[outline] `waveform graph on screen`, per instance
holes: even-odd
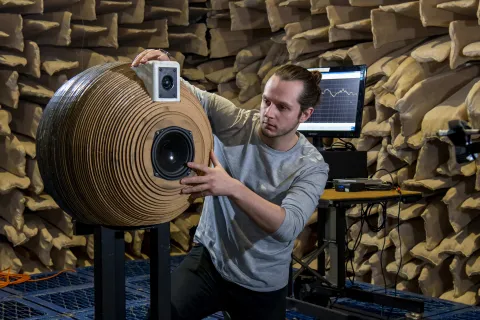
[[[320,87],[322,92],[320,105],[316,107],[314,112],[307,122],[318,123],[355,123],[356,118],[360,83],[358,78],[351,78],[343,79],[339,78],[333,79],[322,79]]]

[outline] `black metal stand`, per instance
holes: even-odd
[[[103,319],[107,320],[114,319],[118,320],[125,319],[126,300],[125,295],[125,247],[124,232],[128,230],[150,229],[151,242],[150,265],[150,291],[151,319],[158,319],[167,320],[171,318],[170,301],[171,288],[170,277],[170,234],[169,223],[139,228],[122,228],[88,225],[75,222],[75,234],[82,235],[94,234],[94,277],[95,299],[95,319]]]
[[[349,298],[359,301],[374,303],[388,307],[394,307],[404,309],[416,314],[422,315],[424,311],[424,302],[420,300],[390,296],[379,292],[370,292],[359,289],[345,287],[346,272],[345,267],[345,251],[346,209],[354,204],[363,203],[377,203],[395,199],[368,199],[349,201],[335,201],[323,206],[318,206],[318,248],[310,255],[306,257],[307,261],[293,257],[293,260],[299,263],[301,267],[298,271],[290,273],[288,307],[292,309],[314,317],[339,320],[380,318],[379,316],[356,311],[350,308],[338,306],[333,309],[327,306],[326,302],[333,298]],[[306,272],[309,276],[304,291],[296,297],[292,289],[293,280],[304,281],[300,277]],[[325,256],[324,249],[328,247],[330,254],[330,273],[325,277]],[[418,201],[421,197],[417,196],[402,196],[401,200],[406,203]],[[313,270],[309,265],[316,256],[318,264],[317,270]]]

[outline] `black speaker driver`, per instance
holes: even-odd
[[[171,90],[174,84],[174,80],[172,76],[168,75],[167,75],[162,78],[162,87],[166,90]]]
[[[190,174],[191,170],[187,166],[187,162],[192,162],[194,159],[195,153],[193,137],[190,131],[180,127],[172,126],[160,130],[155,133],[155,135],[152,147],[152,163],[155,176],[168,180],[178,180]]]

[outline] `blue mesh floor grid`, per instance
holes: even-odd
[[[147,316],[149,304],[141,303],[132,304],[127,306],[126,311],[126,320],[145,320]],[[80,313],[73,315],[74,319],[79,320],[94,320],[94,311]],[[202,320],[210,320],[225,319],[221,313],[217,313],[210,316]]]
[[[315,320],[315,318],[303,315],[298,313],[294,311],[287,311],[286,316],[287,319],[290,320]],[[213,320],[224,319],[223,313],[219,312],[207,317],[202,320]]]
[[[148,294],[150,294],[150,276],[148,275],[149,276],[144,276],[136,277],[131,279],[127,279],[126,284],[127,287],[144,292]]]
[[[427,297],[423,295],[407,292],[397,291],[397,296],[408,298],[414,298],[419,299],[424,301],[424,317],[430,317],[435,315],[444,314],[464,309],[468,308],[469,306],[462,304],[440,299],[437,298]],[[395,290],[387,290],[387,295],[395,295]]]
[[[369,292],[378,290],[378,288],[377,287],[370,284],[365,283],[357,281],[353,282],[353,283],[349,280],[347,279],[345,283],[345,286],[349,288],[354,287],[355,287],[358,289],[364,290],[365,291],[369,291]]]
[[[77,270],[76,271],[80,274],[84,274],[93,277],[94,275],[94,268],[93,266],[89,266],[87,267],[77,268]]]
[[[55,319],[59,319],[59,314],[53,311],[48,308],[43,307],[22,299],[18,297],[12,297],[8,298],[0,299],[0,319],[27,319],[34,320]]]
[[[131,261],[126,261],[125,266],[125,275],[128,282],[130,278],[135,278],[145,276],[149,276],[150,272],[150,260],[133,260]],[[170,263],[170,271],[173,271],[180,263],[184,258],[181,256],[172,256]],[[87,275],[94,278],[94,270],[93,266],[89,267],[78,269],[78,273]]]
[[[48,280],[44,280],[36,282],[25,282],[20,284],[14,285],[9,286],[3,289],[6,292],[17,295],[30,295],[39,293],[43,292],[47,292],[55,289],[69,287],[70,289],[87,284],[93,284],[93,277],[76,272],[66,272],[60,274],[57,276]],[[52,272],[44,274],[37,275],[33,275],[31,279],[37,279],[47,277],[56,274],[56,272]]]
[[[138,262],[132,261],[127,261],[125,264],[125,274],[126,278],[130,278],[140,276],[150,275],[150,262],[147,260],[142,260]]]
[[[132,305],[127,306],[126,311],[126,320],[145,320],[147,315],[148,311],[149,304],[142,303],[130,304]],[[303,315],[293,311],[287,311],[286,315],[288,320],[315,320],[314,318]],[[73,318],[79,320],[94,320],[94,311],[90,311],[73,315]],[[223,320],[224,318],[223,314],[220,311],[203,319],[204,320]]]
[[[430,317],[426,318],[428,319],[433,320],[444,320],[442,319],[450,320],[476,320],[480,319],[480,309],[478,308],[472,307],[468,307],[468,308],[458,311],[447,314],[440,314]]]
[[[441,314],[445,314],[464,309],[469,307],[469,306],[448,301],[428,297],[417,294],[401,291],[397,291],[397,295],[398,297],[419,299],[424,301],[424,317],[429,317]],[[389,317],[389,319],[405,319],[405,315],[408,311],[396,308],[387,307],[383,307],[380,305],[362,302],[346,298],[342,298],[337,300],[336,304],[356,309],[357,310],[368,312],[376,315]],[[393,296],[396,291],[389,289],[386,294]],[[384,289],[382,288],[374,290],[378,293],[383,293]]]
[[[94,319],[94,298],[93,267],[78,268],[76,273],[63,273],[51,279],[39,282],[25,283],[5,288],[0,291],[0,319]],[[150,261],[140,260],[138,261],[127,261],[125,265],[126,281],[127,319],[145,319],[149,307],[150,279]],[[406,292],[396,291],[399,296],[422,299],[425,303],[424,319],[441,320],[465,320],[480,319],[480,309],[460,304]],[[336,301],[338,307],[343,306],[374,314],[378,317],[380,314],[388,315],[390,308],[377,305],[343,298]],[[366,291],[375,291],[381,293],[385,288],[355,281],[355,285]],[[313,320],[314,318],[291,311],[287,311],[287,320]],[[390,319],[404,319],[406,310],[393,309]],[[172,257],[171,266],[172,271],[181,261],[182,257]],[[204,320],[212,320],[223,319],[221,312],[205,318]],[[45,277],[51,274],[34,275],[33,278]],[[395,290],[387,290],[387,294],[393,295]],[[351,282],[347,280],[347,286],[352,286]]]
[[[0,301],[5,298],[12,296],[12,293],[4,290],[5,289],[0,289]]]
[[[147,319],[147,315],[149,306],[149,304],[144,301],[140,303],[136,302],[127,303],[126,310],[126,320],[143,320]],[[94,316],[95,312],[94,309],[89,311],[79,312],[71,315],[74,319],[83,320],[94,320]]]
[[[82,311],[93,311],[95,299],[94,296],[94,288],[92,284],[87,286],[78,286],[72,289],[68,288],[63,288],[63,290],[56,290],[53,292],[29,295],[24,297],[24,299],[38,304],[63,314],[73,314]],[[148,295],[126,288],[126,302],[148,301]]]
[[[149,275],[150,273],[150,262],[147,260],[140,260],[138,261],[127,261],[125,264],[125,277],[128,278]],[[94,268],[92,267],[87,267],[80,270],[77,272],[93,277],[94,277]]]

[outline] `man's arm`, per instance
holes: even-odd
[[[277,240],[283,242],[289,242],[295,240],[303,229],[308,220],[315,210],[317,206],[324,189],[328,174],[324,172],[317,172],[297,181],[288,191],[286,196],[280,206],[270,202],[256,194],[247,187],[239,182],[237,187],[233,190],[230,197],[236,205],[242,209],[255,223]]]
[[[268,233],[273,233],[277,231],[285,220],[286,213],[285,209],[261,197],[237,180],[238,182],[232,192],[230,198],[240,208],[261,228]]]
[[[237,107],[234,103],[219,95],[202,90],[180,77],[181,82],[197,97],[206,113],[211,125],[213,133],[218,137],[234,135],[237,131],[241,130],[249,120],[251,112]],[[152,60],[167,61],[171,61],[171,57],[166,51],[161,49],[157,50],[151,49],[147,49],[136,56],[131,65],[133,67],[146,63]]]
[[[228,197],[263,230],[279,241],[286,242],[293,241],[303,229],[306,223],[315,210],[325,186],[328,175],[328,164],[317,163],[315,168],[311,168],[298,177],[288,191],[280,206],[276,205],[261,197],[237,180],[231,177],[223,168],[212,151],[211,157],[214,168],[202,164],[190,163],[186,164],[192,169],[204,172],[204,175],[182,178],[181,183],[188,186],[182,190],[182,193],[191,194],[195,197],[212,196],[224,196]]]
[[[217,94],[202,90],[194,86],[184,79],[180,78],[182,83],[196,96],[203,108],[210,122],[214,134],[220,138],[234,135],[238,131],[245,127],[247,122],[251,121],[252,112],[238,107],[231,101]]]

